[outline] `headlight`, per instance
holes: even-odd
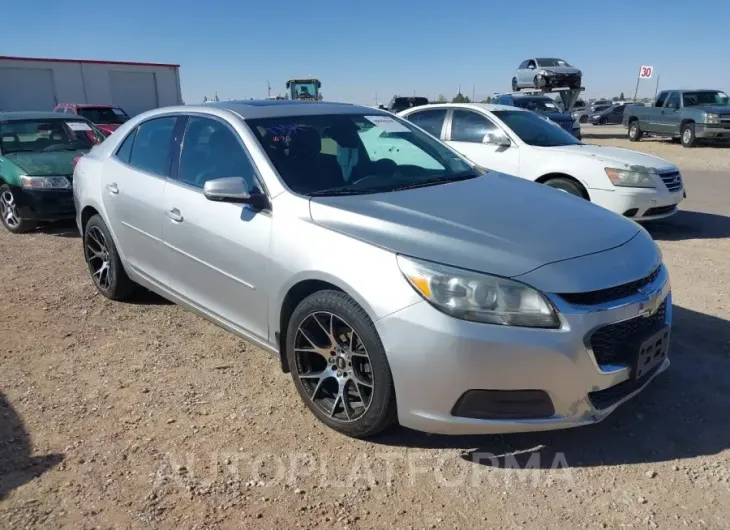
[[[64,176],[54,176],[42,177],[21,175],[20,177],[23,188],[40,189],[67,189],[71,188],[71,182]]]
[[[642,172],[611,168],[605,168],[605,171],[612,183],[616,186],[628,187],[651,188],[655,188],[655,181],[652,173]]]
[[[538,71],[538,74],[544,76],[549,76],[555,74],[551,71],[548,71],[543,69]]]
[[[706,116],[706,123],[711,124],[718,124],[719,122],[719,114],[709,113]]]
[[[415,290],[439,310],[454,317],[471,321],[503,325],[544,328],[559,328],[559,320],[552,306],[542,294],[527,285],[511,280],[434,263],[417,260],[399,255],[397,259],[401,271]]]

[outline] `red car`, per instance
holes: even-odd
[[[109,135],[123,123],[130,119],[124,110],[119,107],[108,105],[78,104],[59,104],[54,108],[54,112],[80,115],[95,124],[104,134]]]

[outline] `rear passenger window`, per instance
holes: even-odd
[[[180,182],[199,188],[203,188],[206,182],[213,179],[229,177],[241,177],[245,179],[250,190],[258,190],[254,168],[236,135],[223,123],[217,120],[205,118],[191,117],[188,122],[183,141],[178,176]]]
[[[134,140],[136,134],[136,130],[127,136],[118,149],[116,153],[116,157],[121,161],[129,164]]]
[[[170,169],[170,159],[173,131],[177,117],[166,117],[151,120],[143,123],[138,127],[133,144],[129,163],[134,167],[141,170],[163,176],[168,176]]]
[[[437,138],[440,138],[443,124],[446,116],[447,110],[445,109],[432,109],[413,113],[407,117],[408,120],[426,131]]]

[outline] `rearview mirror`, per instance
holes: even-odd
[[[247,183],[242,177],[227,177],[225,178],[220,178],[207,181],[204,185],[204,194],[207,199],[216,201],[237,202],[244,202],[250,199],[251,197]]]
[[[511,143],[510,139],[501,131],[497,132],[492,132],[485,135],[482,141],[483,144],[492,145],[500,147],[510,147]]]

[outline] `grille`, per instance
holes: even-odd
[[[651,317],[638,317],[601,327],[594,331],[590,338],[590,344],[597,363],[601,365],[612,364],[627,364],[637,352],[633,344],[637,338],[647,332],[664,324],[666,313],[666,299]]]
[[[730,123],[730,115],[720,115],[719,117],[719,121],[723,123]]]
[[[658,215],[670,212],[676,209],[676,205],[669,205],[671,206],[666,206],[649,208],[643,215],[648,216]]]
[[[555,122],[557,123],[565,130],[569,132],[571,132],[573,127],[573,122],[563,121],[559,122]]]
[[[677,171],[673,171],[671,172],[663,173],[660,175],[662,180],[670,192],[674,192],[678,191],[682,189],[682,183],[681,174]]]
[[[660,274],[661,266],[659,266],[649,275],[641,279],[632,282],[609,288],[594,291],[579,293],[571,293],[559,294],[563,299],[572,304],[583,305],[595,305],[628,297],[636,293],[638,289],[655,281]]]

